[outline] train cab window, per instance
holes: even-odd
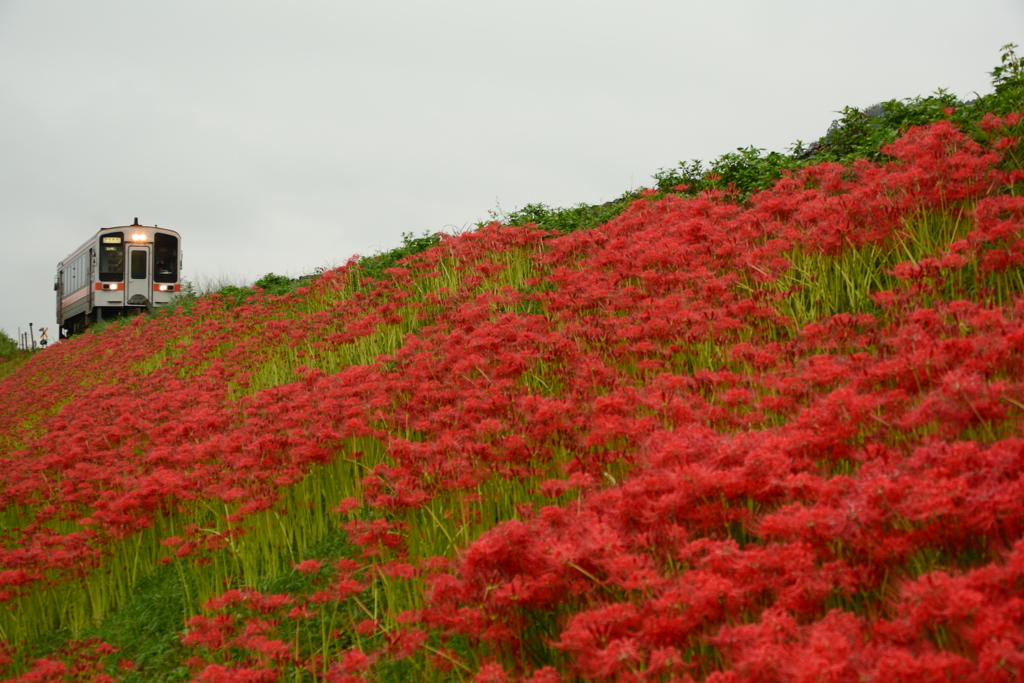
[[[147,276],[147,251],[140,249],[130,252],[130,277],[133,279],[145,279]]]
[[[154,237],[154,281],[172,283],[176,282],[178,278],[178,237],[157,232]]]
[[[100,281],[110,281],[121,282],[124,278],[124,256],[123,233],[103,234],[100,240],[99,277]]]

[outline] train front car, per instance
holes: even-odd
[[[58,265],[55,287],[57,294],[57,321],[62,329],[62,336],[81,332],[92,323],[111,317],[148,310],[167,304],[180,292],[181,242],[179,233],[154,226],[141,226],[136,218],[134,225],[102,229]]]

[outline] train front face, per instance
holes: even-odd
[[[180,236],[175,232],[155,227],[133,225],[128,227],[107,229],[101,232],[98,238],[98,276],[95,288],[94,305],[109,308],[159,307],[170,302],[182,288],[179,281],[181,261]]]

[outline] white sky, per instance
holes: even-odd
[[[1024,3],[1020,0],[772,0],[579,0],[454,1],[0,0],[0,293],[0,326],[13,337],[30,322],[56,330],[52,283],[57,263],[98,228],[139,222],[180,231],[185,252],[185,277],[201,282],[221,278],[243,285],[270,271],[293,276],[398,245],[402,234],[470,227],[498,205],[506,212],[535,201],[558,207],[607,201],[632,188],[652,185],[651,174],[685,159],[709,159],[747,145],[785,152],[794,141],[818,139],[842,108],[931,93],[941,86],[962,97],[991,91],[989,74],[1006,42],[1024,43]]]

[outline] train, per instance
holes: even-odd
[[[182,291],[181,277],[182,261],[181,237],[177,232],[159,227],[140,225],[137,217],[132,225],[102,228],[58,264],[54,284],[57,318],[61,339],[82,332],[90,325],[108,318],[146,311],[168,304]]]

